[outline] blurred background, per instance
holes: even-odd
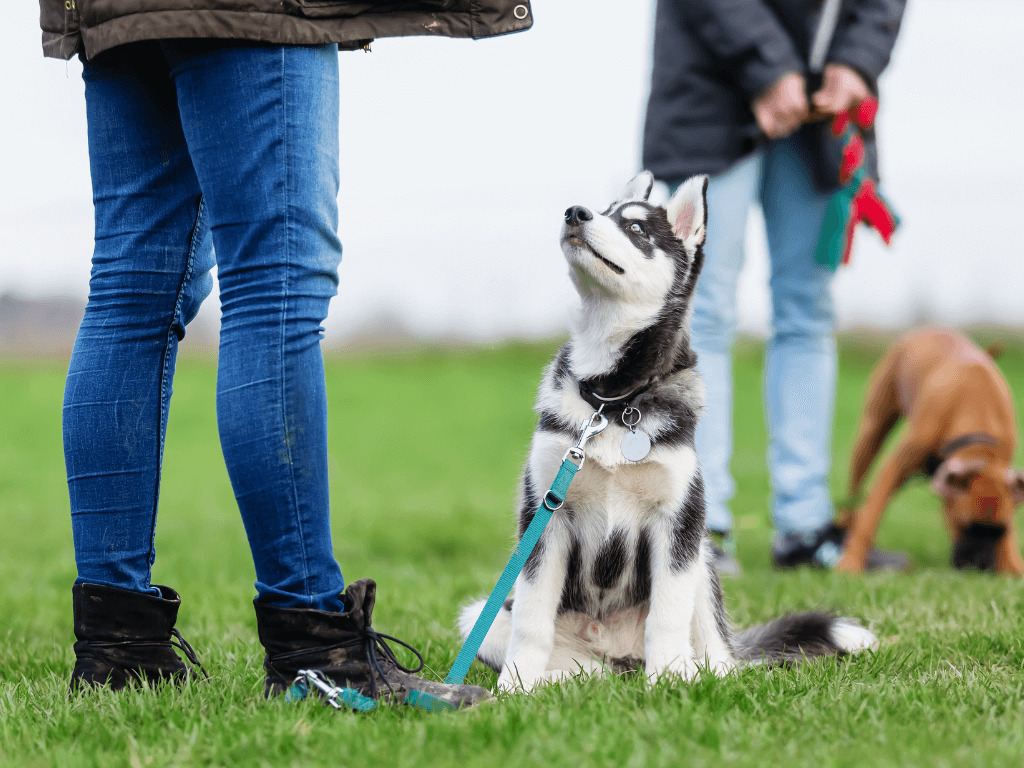
[[[574,297],[557,243],[562,213],[570,204],[603,205],[638,168],[640,135],[650,64],[654,0],[538,0],[535,29],[526,34],[479,42],[424,39],[382,40],[371,51],[341,54],[342,136],[341,236],[345,248],[340,291],[327,322],[329,348],[419,340],[491,342],[499,339],[549,337],[563,332]],[[1024,109],[1024,3],[1015,0],[915,0],[908,7],[891,66],[883,77],[879,130],[884,189],[905,223],[890,251],[870,231],[860,230],[852,266],[842,270],[835,287],[841,329],[891,329],[924,322],[1024,328],[1020,219],[1024,195],[1024,158],[1019,139]],[[0,30],[0,64],[5,73],[0,163],[0,352],[18,355],[63,352],[69,348],[87,293],[92,226],[81,65],[41,58],[35,2],[2,0],[7,22]],[[761,222],[751,221],[749,257],[740,288],[741,330],[764,335],[769,311]],[[207,302],[183,348],[197,349],[215,344],[218,308],[215,294]]]
[[[730,614],[742,626],[792,610],[832,608],[863,618],[885,642],[872,662],[781,675],[761,669],[718,689],[709,679],[672,704],[609,687],[593,698],[555,693],[463,718],[339,721],[312,707],[297,721],[287,708],[257,706],[262,674],[251,605],[253,568],[217,440],[214,406],[218,301],[213,293],[182,344],[162,475],[155,582],[175,585],[187,598],[181,626],[219,683],[200,699],[110,700],[99,710],[65,702],[72,637],[69,587],[75,576],[61,440],[61,399],[68,356],[86,299],[92,243],[92,215],[81,64],[43,59],[35,0],[0,0],[0,540],[0,765],[225,765],[293,762],[304,765],[425,764],[549,766],[590,763],[688,765],[756,764],[766,754],[785,755],[788,763],[863,766],[1018,766],[1024,747],[1024,594],[1018,581],[952,572],[937,499],[922,482],[895,498],[879,532],[879,546],[910,553],[919,572],[848,579],[818,570],[771,570],[761,341],[745,339],[735,348],[735,523],[744,574],[728,587]],[[336,554],[349,580],[372,575],[382,588],[374,624],[422,649],[434,671],[448,669],[457,648],[456,607],[490,588],[511,547],[516,479],[536,420],[528,404],[576,301],[558,245],[563,212],[569,205],[603,206],[639,168],[640,135],[649,79],[654,0],[534,0],[535,27],[525,34],[485,41],[393,39],[341,57],[341,286],[327,322],[331,504]],[[882,89],[879,137],[884,190],[904,220],[891,250],[862,228],[852,262],[834,283],[841,338],[832,488],[844,496],[848,460],[866,382],[886,337],[907,326],[929,322],[972,328],[981,342],[1013,338],[999,364],[1019,399],[1024,390],[1024,272],[1020,242],[1023,193],[1024,0],[911,0]],[[763,232],[753,218],[739,300],[741,331],[763,337],[769,316]],[[569,721],[552,716],[552,702],[575,713],[584,751],[563,748]],[[477,665],[470,682],[493,684],[494,675]],[[531,738],[518,738],[526,721],[537,724]]]

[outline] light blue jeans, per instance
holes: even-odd
[[[337,46],[293,47],[195,41],[166,41],[122,46],[85,63],[84,75],[95,220],[95,243],[89,298],[69,366],[63,412],[64,442],[78,580],[149,593],[161,466],[178,344],[212,286],[210,270],[217,261],[222,313],[217,383],[217,417],[222,450],[252,551],[260,600],[282,606],[340,610],[344,582],[333,552],[329,516],[326,389],[320,341],[330,298],[336,294],[341,248],[337,235],[339,89]]]
[[[692,342],[707,392],[707,406],[696,430],[696,446],[702,468],[707,498],[707,525],[710,530],[729,532],[734,527],[728,505],[736,487],[730,471],[733,434],[732,348],[737,326],[737,281],[744,259],[744,243],[748,216],[753,205],[759,203],[764,211],[770,260],[770,289],[772,300],[772,327],[765,360],[764,386],[769,436],[768,463],[772,485],[771,514],[777,535],[808,533],[830,522],[833,512],[828,483],[836,378],[836,354],[831,284],[834,273],[815,263],[814,252],[829,197],[813,188],[803,147],[796,138],[774,141],[725,172],[711,178],[707,189],[708,221],[705,263],[696,288],[692,326]]]

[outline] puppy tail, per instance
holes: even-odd
[[[505,658],[511,635],[511,600],[506,600],[505,604],[500,609],[475,658],[500,673]],[[486,604],[486,599],[481,599],[463,607],[457,622],[460,634],[465,641]]]
[[[789,614],[764,624],[736,632],[733,637],[733,651],[738,658],[754,664],[793,664],[816,656],[843,656],[878,647],[878,638],[853,618],[838,617],[822,612]]]

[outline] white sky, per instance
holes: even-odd
[[[647,87],[653,2],[644,0],[535,0],[536,26],[527,33],[478,42],[425,39],[379,40],[370,54],[342,53],[342,287],[327,324],[334,340],[388,317],[422,335],[482,339],[549,334],[563,329],[574,298],[556,240],[563,210],[573,203],[600,206],[638,169],[640,128]],[[894,248],[886,251],[871,232],[860,231],[853,267],[843,271],[835,286],[842,326],[902,326],[925,319],[953,324],[984,322],[1024,326],[1021,210],[1024,205],[1024,153],[1020,136],[1024,115],[1024,3],[1014,0],[914,0],[907,13],[892,67],[884,78],[880,129],[885,190],[905,221]],[[30,0],[0,0],[5,22],[0,28],[0,147],[0,233],[0,290],[30,295],[86,295],[92,226],[80,65],[41,58],[37,6]],[[741,324],[747,331],[764,332],[768,311],[761,233],[752,225],[748,265],[740,288]],[[203,315],[216,319],[216,300],[211,296]]]

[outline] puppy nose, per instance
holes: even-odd
[[[573,206],[566,210],[565,215],[565,220],[569,225],[577,226],[583,222],[593,220],[593,215],[589,210],[581,206]]]

